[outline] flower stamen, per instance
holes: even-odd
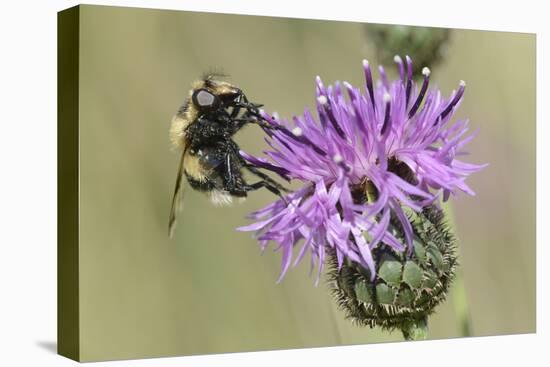
[[[406,94],[406,106],[408,106],[408,104],[412,87],[413,77],[413,67],[411,58],[407,55],[406,54],[407,73]]]
[[[267,122],[270,126],[268,129],[276,130],[293,139],[296,141],[309,146],[318,154],[325,157],[328,154],[309,139],[303,135],[302,129],[298,127],[294,128],[292,132],[286,128],[279,123],[274,120],[275,116],[273,117],[269,116],[269,114],[265,113],[261,115],[262,119]]]
[[[328,100],[326,96],[322,95],[317,98],[318,103],[319,103],[322,107],[327,115],[329,119],[329,120],[340,137],[344,139],[346,138],[346,135],[342,129],[339,125],[335,117],[332,109]]]
[[[386,131],[388,128],[390,124],[391,95],[389,93],[385,92],[383,98],[383,100],[385,104],[385,112],[384,121],[381,130],[381,136],[385,135]]]
[[[292,132],[285,128],[280,126],[276,127],[276,129],[280,131],[284,134],[303,144],[310,146],[316,153],[322,156],[326,156],[327,154],[325,151],[320,148],[309,139],[303,135],[297,135],[293,132]]]
[[[375,100],[374,97],[373,82],[372,75],[368,60],[364,59],[366,60],[363,60],[363,65],[366,82],[367,89],[369,94],[373,110],[376,110]]]
[[[399,73],[401,81],[404,83],[405,81],[405,71],[403,62],[402,58],[398,55],[395,55],[393,60],[398,66]]]
[[[422,70],[422,74],[424,75],[424,80],[421,89],[417,98],[413,106],[409,112],[408,117],[409,119],[413,117],[422,103],[423,99],[428,88],[429,83],[430,69],[426,67],[425,66]]]
[[[461,80],[459,84],[459,88],[454,97],[451,101],[441,113],[436,120],[437,121],[433,124],[435,125],[440,121],[442,121],[452,110],[458,103],[461,99],[464,93],[466,84],[465,81]]]
[[[317,89],[318,93],[322,95],[324,93],[325,89],[324,85],[321,78],[317,75],[315,79],[317,87]]]

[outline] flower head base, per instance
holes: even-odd
[[[339,270],[334,255],[329,258],[328,284],[339,308],[345,312],[347,318],[359,326],[380,327],[387,330],[401,329],[406,339],[425,339],[427,330],[427,318],[446,297],[451,283],[454,277],[457,260],[454,237],[446,224],[442,210],[434,206],[430,206],[411,216],[414,233],[414,254],[398,253],[384,244],[372,250],[378,272],[375,280],[371,280],[369,271],[358,264],[346,260]],[[396,231],[397,236],[402,236],[401,231]]]
[[[468,127],[468,120],[451,121],[453,114],[460,104],[465,90],[465,83],[461,81],[457,90],[445,99],[437,89],[429,89],[430,69],[424,68],[422,85],[417,85],[412,76],[412,61],[408,56],[405,62],[396,57],[400,78],[390,83],[383,68],[379,67],[380,80],[375,86],[369,62],[365,60],[363,66],[366,81],[364,92],[346,82],[326,87],[318,76],[316,80],[317,120],[307,108],[303,115],[294,117],[291,122],[263,112],[262,116],[274,129],[265,129],[268,136],[266,140],[271,149],[265,152],[269,159],[257,158],[242,152],[243,157],[255,165],[275,172],[285,177],[303,182],[302,188],[250,215],[258,222],[238,229],[245,231],[254,231],[263,249],[273,240],[282,252],[281,280],[291,265],[297,265],[309,251],[312,268],[317,265],[317,281],[328,253],[333,253],[339,270],[347,259],[368,270],[372,280],[377,272],[373,251],[384,244],[397,253],[412,255],[414,233],[408,213],[421,212],[423,208],[437,203],[441,194],[444,201],[460,190],[473,196],[473,191],[464,183],[467,177],[485,166],[468,164],[456,159],[473,136],[465,137]],[[391,221],[397,223],[404,236],[396,236]],[[299,246],[297,255],[293,260],[293,248]]]

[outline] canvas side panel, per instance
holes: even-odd
[[[58,354],[78,361],[80,353],[79,322],[79,126],[79,18],[80,12],[77,6],[58,13],[58,149],[57,153],[58,177],[58,259],[57,297],[58,305],[57,323],[58,322],[57,340]]]

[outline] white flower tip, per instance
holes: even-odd
[[[353,87],[349,82],[345,81],[344,80],[343,85],[348,89],[353,89]]]
[[[317,83],[321,83],[322,82],[320,77],[318,74],[315,78],[315,79]]]
[[[263,109],[259,109],[258,112],[260,115],[265,116],[266,114],[265,110]]]
[[[322,95],[318,97],[317,100],[321,105],[326,105],[328,102],[328,100],[326,96]]]
[[[395,55],[393,59],[395,63],[402,63],[402,60],[400,56],[399,55]]]
[[[333,159],[334,163],[338,164],[342,162],[343,161],[343,157],[339,154],[335,154],[337,155],[334,155]]]
[[[302,129],[300,127],[296,127],[292,129],[292,131],[293,135],[297,136],[297,137],[302,135],[303,133]]]
[[[466,82],[464,80],[460,80],[459,85],[460,87],[464,87],[466,86]]]
[[[369,61],[367,59],[363,59],[362,63],[364,68],[369,67]]]
[[[425,76],[429,76],[431,73],[430,69],[428,67],[424,67],[422,70],[422,74]]]
[[[387,103],[391,101],[391,95],[387,92],[385,92],[383,96],[383,100],[386,104]]]
[[[406,55],[406,60],[408,63],[412,62],[412,60],[409,55]]]

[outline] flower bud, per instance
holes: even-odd
[[[441,62],[444,57],[449,41],[451,32],[450,29],[426,27],[397,26],[374,24],[366,24],[365,29],[366,39],[375,45],[378,58],[381,63],[385,65],[392,65],[395,55],[400,54],[406,54],[416,61],[413,66],[413,73],[414,77],[421,77],[422,68],[428,65],[433,66]]]

